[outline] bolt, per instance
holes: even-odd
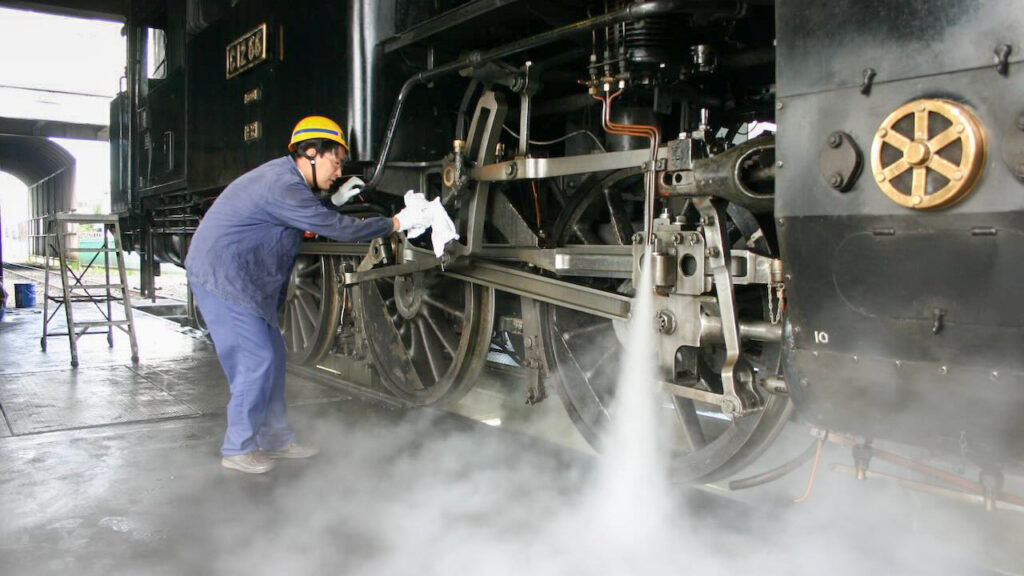
[[[806,378],[801,378],[800,380],[800,384],[805,387],[807,387],[809,384],[810,383],[808,379]]]
[[[632,242],[637,245],[642,244],[644,240],[643,234],[639,232],[636,232],[632,237]]]
[[[899,360],[898,359],[895,363],[896,368],[899,369],[902,367],[902,362]]]
[[[673,243],[677,245],[681,244],[684,242],[684,238],[683,234],[679,233],[677,233],[673,235],[672,240],[673,238]]]
[[[783,161],[780,160],[776,162],[776,167],[779,168],[783,168],[784,166],[784,165]]]
[[[886,175],[880,172],[876,174],[876,180],[881,183],[885,181],[886,179]]]
[[[779,218],[778,221],[778,223],[779,227],[783,227],[785,225],[785,221],[783,218]]]
[[[828,138],[828,145],[832,148],[839,148],[842,143],[842,137],[837,133],[832,133]]]
[[[655,320],[658,332],[664,334],[672,334],[675,330],[676,325],[674,316],[670,312],[662,310],[657,313]]]
[[[942,366],[941,368],[940,366],[939,373],[942,375],[944,375],[948,373],[948,369],[946,366]]]
[[[513,163],[511,163],[505,166],[505,174],[508,176],[513,176],[516,172],[516,165]]]
[[[779,101],[778,101],[775,106],[777,110],[781,110],[785,107],[784,106],[783,102]]]
[[[958,171],[954,173],[953,178],[953,179],[958,181],[963,179],[963,173]]]
[[[911,201],[912,204],[916,206],[916,205],[920,205],[924,199],[920,196],[912,196]]]
[[[533,342],[532,338],[528,337],[524,337],[524,346],[527,348],[532,348],[533,346]]]
[[[718,258],[721,254],[721,250],[720,252],[719,248],[713,246],[713,247],[709,248],[708,253],[711,258]]]
[[[697,244],[698,238],[696,234],[689,234],[687,237],[687,242],[689,246],[694,246]]]
[[[722,403],[721,407],[723,413],[727,415],[734,415],[740,413],[740,404],[737,398],[729,397],[724,397]]]
[[[965,133],[964,132],[966,127],[962,124],[957,124],[955,127],[955,131],[959,134]]]
[[[923,112],[926,110],[926,106],[924,104],[920,104],[917,108],[917,112]]]
[[[999,374],[997,371],[993,371],[991,374],[991,379],[994,380],[998,380]]]
[[[888,133],[887,129],[883,128],[881,128],[878,132],[878,136],[882,138],[886,137]]]
[[[829,176],[829,183],[832,188],[838,189],[842,187],[845,181],[842,175],[838,173],[834,173]]]

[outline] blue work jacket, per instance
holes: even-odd
[[[310,231],[342,242],[360,242],[390,234],[393,228],[391,217],[373,217],[362,220],[340,214],[323,206],[306,183],[290,157],[283,157],[265,163],[236,179],[221,193],[204,216],[191,242],[185,262],[189,281],[260,316],[273,326],[277,325],[278,308],[305,231]]]

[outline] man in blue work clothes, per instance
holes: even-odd
[[[227,429],[221,450],[223,467],[251,474],[271,471],[278,458],[305,458],[317,454],[317,448],[296,443],[294,433],[286,418],[285,387],[285,346],[278,327],[278,310],[305,230],[343,242],[365,241],[398,231],[429,226],[429,216],[422,210],[406,208],[393,217],[351,218],[323,206],[314,191],[328,189],[340,176],[348,148],[341,128],[328,118],[313,116],[302,119],[293,130],[288,155],[266,163],[234,180],[219,196],[203,218],[191,242],[186,260],[189,284],[215,344],[217,355],[229,382],[231,396],[227,409]],[[345,202],[350,194],[340,191],[331,198],[337,206]]]

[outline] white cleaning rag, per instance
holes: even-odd
[[[427,227],[421,227],[412,228],[407,231],[407,238],[415,238],[423,234],[428,226],[432,229],[431,238],[434,253],[438,258],[443,254],[445,245],[450,241],[460,239],[455,226],[442,205],[439,197],[427,202],[423,193],[419,193],[409,190],[404,197],[406,207],[426,214],[430,223]]]

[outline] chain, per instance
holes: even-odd
[[[772,325],[778,324],[785,309],[785,285],[782,283],[773,283],[768,285],[768,307],[769,319]]]

